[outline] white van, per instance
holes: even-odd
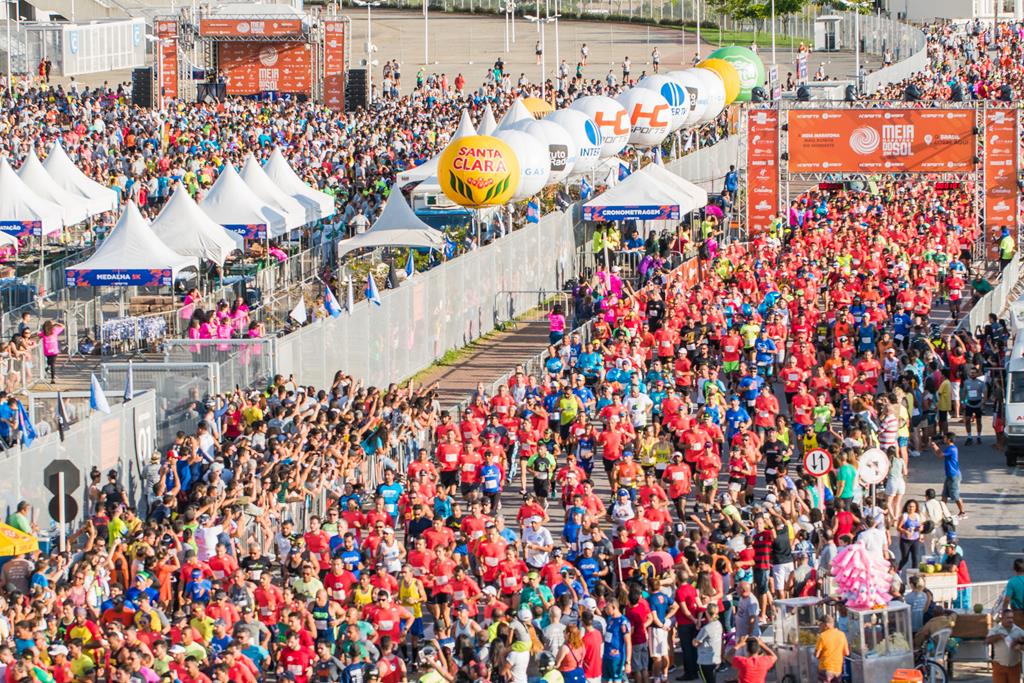
[[[1018,458],[1024,455],[1024,299],[1015,302],[1010,306],[1009,316],[1010,327],[1014,334],[1014,342],[1006,364],[1006,388],[1004,416],[1005,420],[1007,445],[1006,452],[1006,460],[1009,467],[1016,466]]]

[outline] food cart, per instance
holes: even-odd
[[[777,600],[774,604],[776,609],[775,630],[775,649],[779,660],[776,666],[777,680],[781,683],[793,683],[817,680],[818,665],[814,653],[819,627],[819,623],[826,610],[826,605],[819,597],[801,597]]]
[[[851,683],[873,683],[891,680],[896,669],[914,669],[914,661],[910,606],[901,602],[894,602],[882,608],[870,610],[849,609],[847,633],[850,651]]]

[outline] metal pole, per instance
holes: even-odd
[[[6,20],[6,28],[7,66],[7,83],[9,92],[13,92],[12,69],[11,63],[12,61],[12,55],[11,34],[10,1],[6,5],[7,15]]]
[[[776,29],[775,0],[771,0],[771,39],[772,61],[773,66],[777,65],[776,56]]]
[[[556,60],[557,86],[559,92],[562,88],[561,61],[560,59],[559,36],[559,15],[556,8],[556,13],[554,18],[555,38],[555,56]]]
[[[694,0],[694,8],[696,20],[696,55],[699,61],[701,53],[701,23],[700,8],[699,4],[700,0]]]
[[[510,24],[509,15],[509,9],[508,0],[506,0],[505,11],[505,53],[509,53],[510,49],[509,38],[509,22]]]
[[[859,96],[861,87],[860,78],[860,14],[859,9],[855,9],[856,12],[855,23],[855,85],[856,91]]]
[[[368,30],[367,39],[367,81],[369,91],[368,100],[372,106],[373,100],[372,75],[372,25],[371,4],[367,3]]]
[[[538,22],[541,34],[541,74],[540,95],[541,99],[545,99],[546,83],[545,79],[546,71],[546,58],[545,29],[544,25],[546,22],[538,17]]]
[[[428,24],[429,18],[429,0],[423,0],[424,26],[424,65],[429,64],[429,28]]]

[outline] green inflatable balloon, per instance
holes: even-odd
[[[736,70],[740,79],[740,92],[735,101],[750,101],[752,88],[763,87],[766,81],[766,71],[763,61],[751,49],[740,46],[730,46],[720,48],[711,54],[709,58],[727,60]]]

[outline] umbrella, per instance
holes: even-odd
[[[522,100],[522,103],[526,108],[535,118],[539,119],[554,111],[554,107],[548,102],[537,97],[529,97]]]
[[[7,557],[34,552],[39,550],[38,540],[33,536],[6,524],[0,524],[0,557]]]

